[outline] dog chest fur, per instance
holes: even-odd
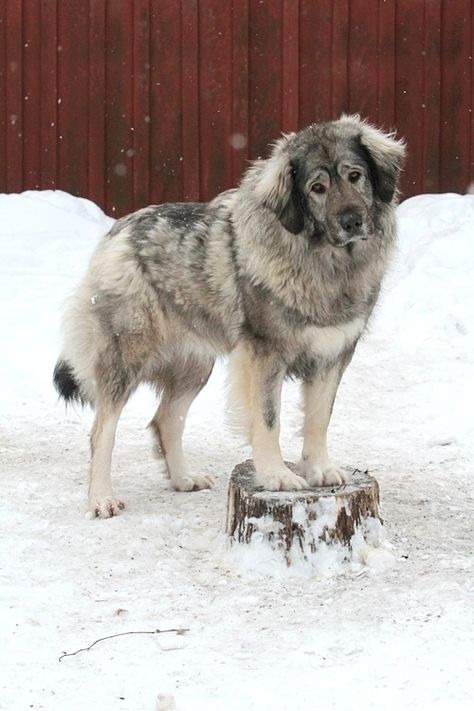
[[[352,320],[338,325],[319,328],[314,326],[308,327],[303,331],[302,340],[304,345],[310,352],[316,356],[331,360],[336,358],[354,344],[360,336],[365,326],[366,321],[362,318],[356,318]]]

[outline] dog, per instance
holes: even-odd
[[[252,447],[256,484],[268,490],[293,490],[322,485],[340,485],[346,482],[345,471],[332,463],[327,453],[326,434],[338,385],[373,310],[396,240],[397,185],[405,154],[405,143],[356,116],[342,116],[339,120],[314,124],[277,140],[268,158],[251,163],[238,188],[224,192],[208,203],[171,203],[147,207],[118,220],[97,246],[84,279],[67,305],[63,321],[64,345],[53,375],[56,389],[64,399],[94,406],[96,414],[91,434],[91,462],[89,510],[102,519],[118,514],[125,504],[112,491],[110,468],[116,428],[124,404],[142,381],[151,385],[160,395],[160,404],[150,424],[157,450],[163,457],[174,489],[188,491],[212,487],[212,478],[190,472],[183,453],[182,438],[187,410],[208,379],[216,357],[230,354],[231,410],[243,428]],[[302,381],[304,414],[302,458],[295,473],[284,464],[279,445],[279,414],[282,383],[287,376]]]

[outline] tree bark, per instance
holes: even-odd
[[[229,486],[226,530],[232,542],[247,544],[254,540],[266,539],[274,546],[280,548],[289,563],[292,546],[299,546],[303,554],[316,552],[320,541],[327,543],[336,541],[350,548],[352,537],[359,526],[369,517],[381,521],[379,511],[379,489],[377,481],[366,472],[351,469],[348,483],[340,486],[327,486],[298,491],[267,491],[255,486],[253,461],[247,460],[234,467]],[[290,463],[286,463],[291,469],[296,468]]]

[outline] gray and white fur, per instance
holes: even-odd
[[[150,206],[117,221],[96,248],[84,279],[70,300],[64,316],[64,345],[54,373],[55,386],[63,398],[91,404],[97,412],[91,435],[90,511],[101,518],[116,515],[125,504],[112,491],[110,468],[117,423],[126,401],[141,382],[150,383],[162,397],[150,425],[175,490],[188,491],[213,486],[211,477],[190,472],[183,453],[182,436],[188,408],[210,376],[216,356],[230,354],[230,409],[251,443],[258,484],[271,491],[345,482],[344,471],[332,464],[327,452],[326,435],[337,388],[377,300],[381,281],[395,244],[397,183],[405,152],[403,142],[352,115],[335,121],[313,125],[277,140],[268,159],[255,162],[243,177],[239,188],[222,193],[209,203],[185,203]],[[303,447],[297,475],[285,466],[279,446],[280,387],[287,376],[302,381],[304,408]]]

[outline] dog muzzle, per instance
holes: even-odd
[[[362,217],[358,211],[353,209],[347,209],[339,216],[339,227],[335,239],[329,241],[336,247],[343,247],[351,243],[367,239],[367,227]]]

